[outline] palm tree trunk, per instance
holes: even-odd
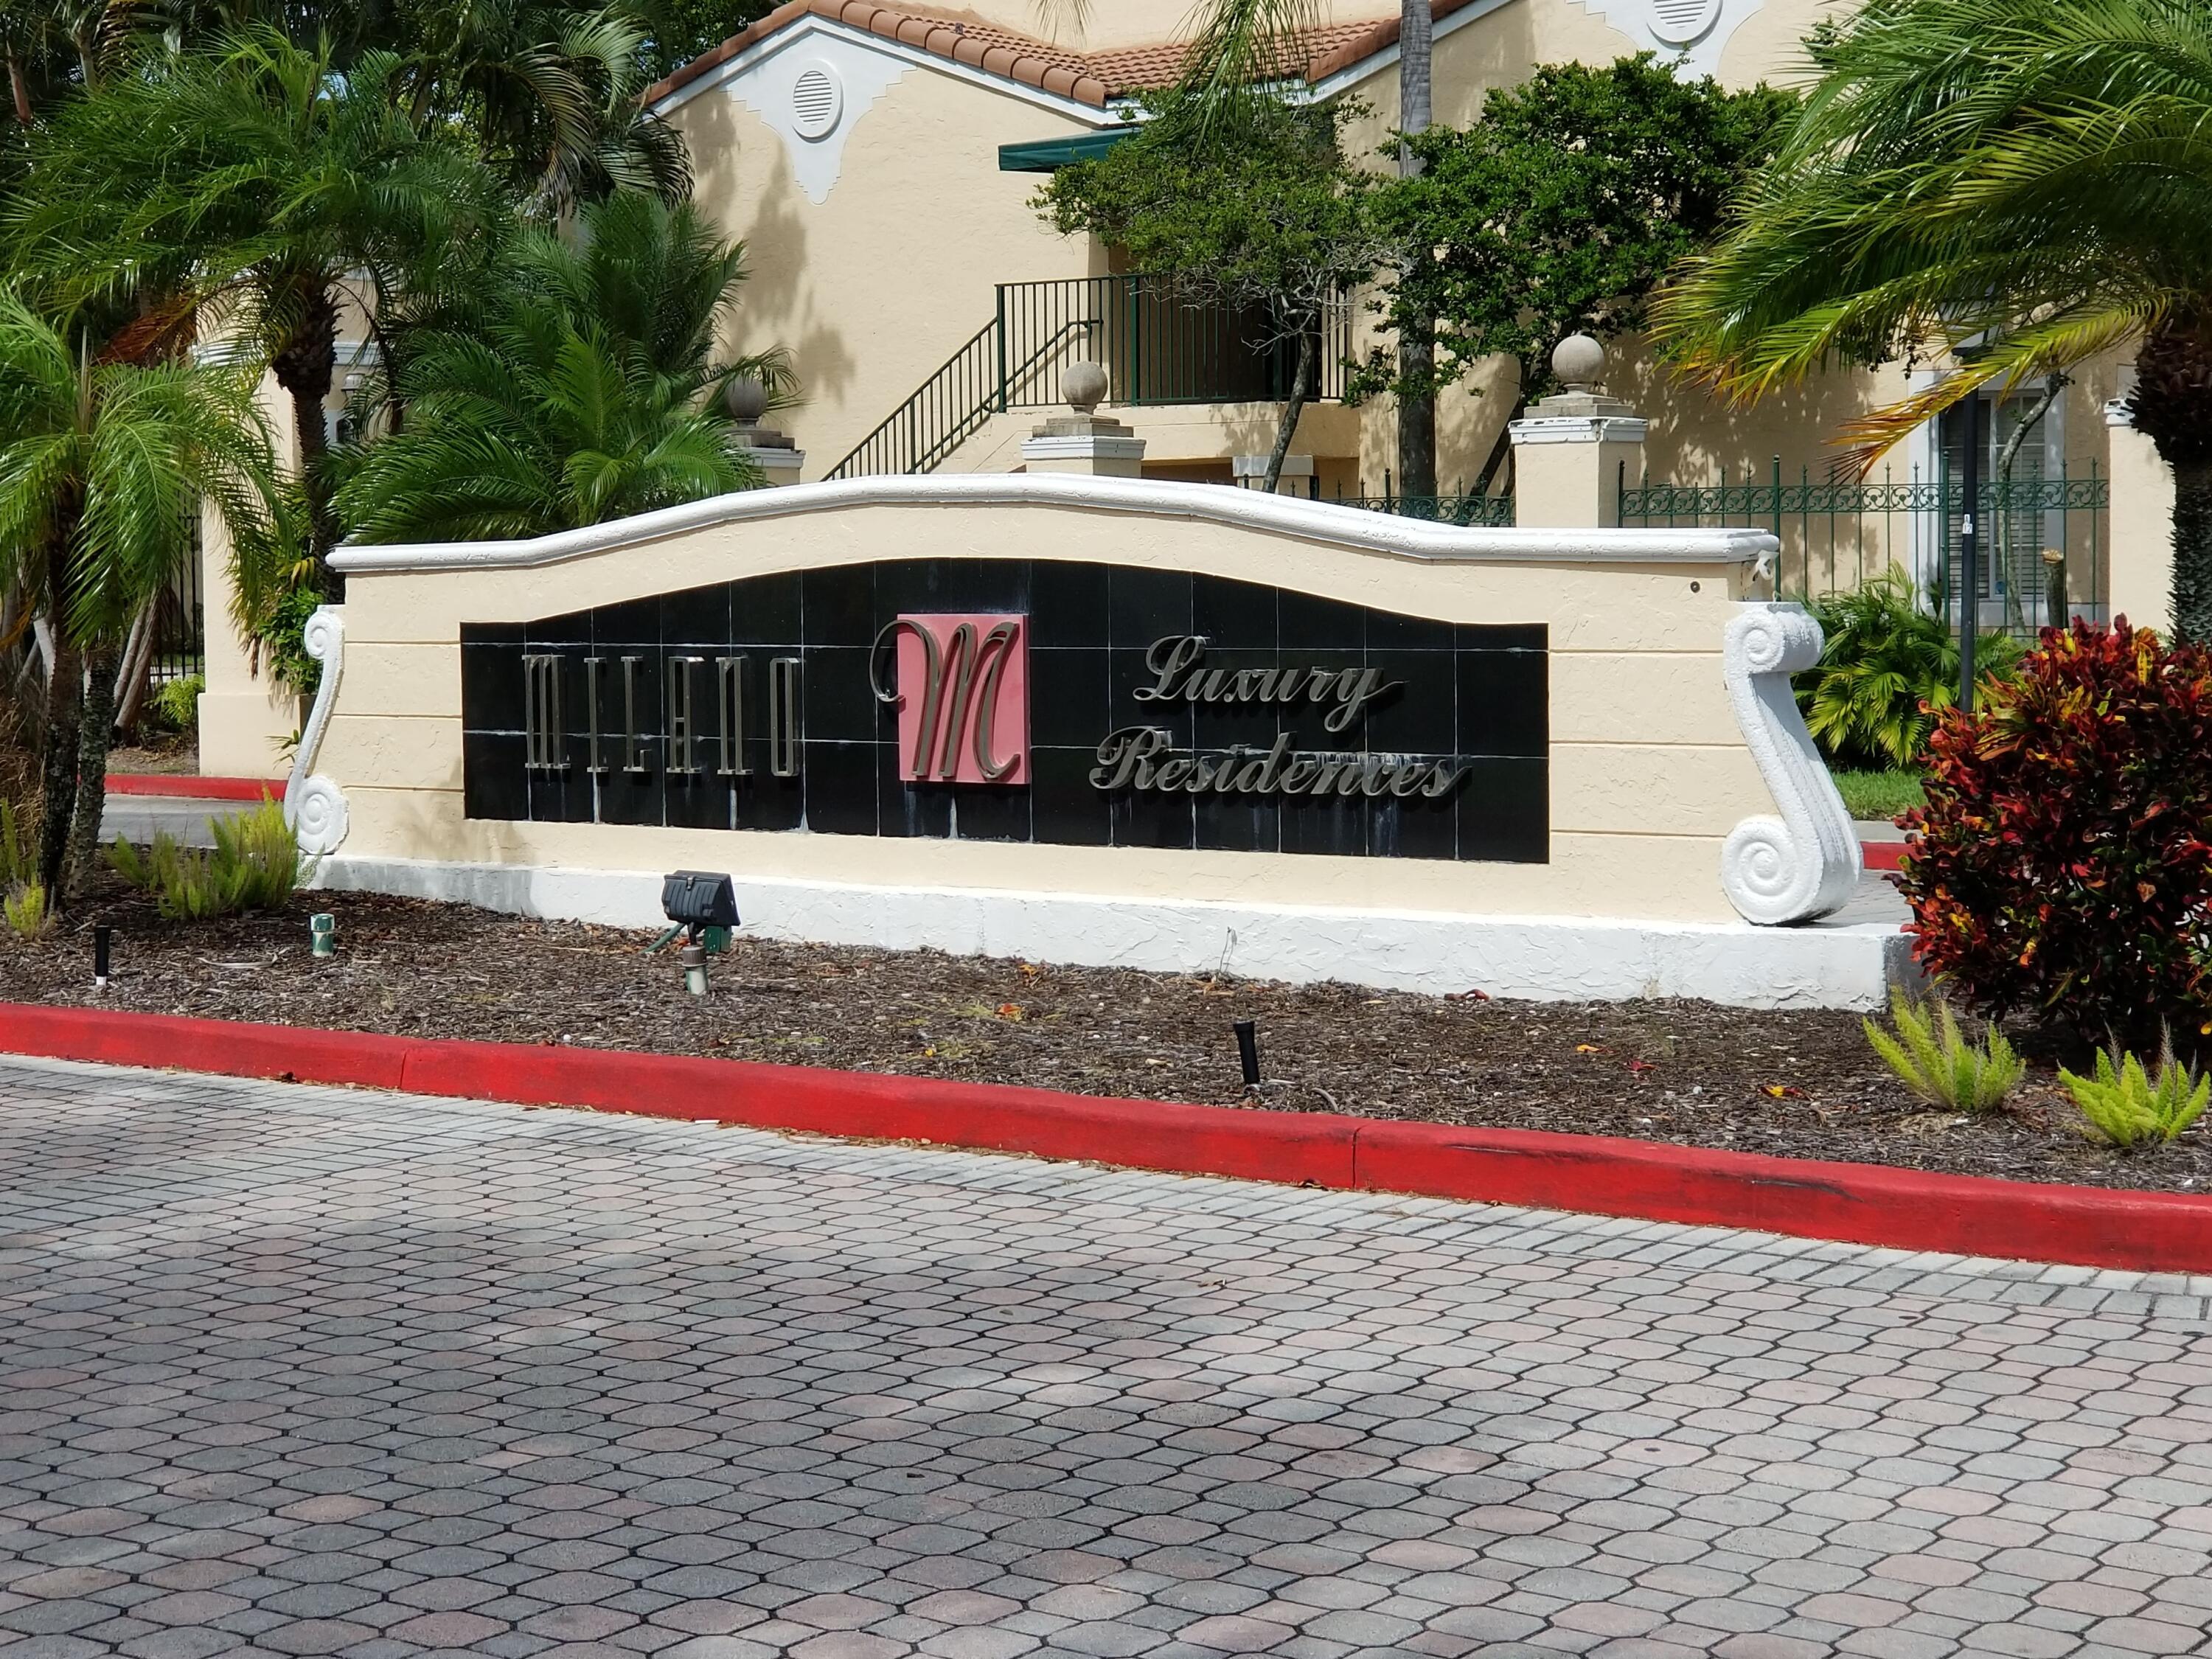
[[[1285,404],[1265,477],[1264,490],[1272,495],[1277,489],[1294,435],[1305,408],[1317,358],[1319,317],[1317,313],[1300,331],[1298,358],[1291,396]]]
[[[114,688],[121,651],[112,641],[105,641],[88,653],[88,682],[82,717],[77,757],[77,781],[69,843],[67,878],[59,909],[87,891],[98,866],[105,796],[105,769],[112,740],[115,705]]]
[[[301,321],[270,361],[271,373],[291,400],[299,461],[309,510],[312,551],[319,563],[338,539],[327,465],[326,404],[335,382],[337,312],[326,289],[307,297]]]
[[[121,657],[121,665],[114,682],[114,696],[117,709],[114,724],[118,731],[132,732],[142,715],[150,684],[149,671],[155,641],[158,634],[162,594],[147,601],[134,623]]]
[[[53,666],[46,689],[41,790],[41,812],[38,858],[38,878],[52,903],[58,904],[77,787],[82,682],[82,659],[57,629]]]
[[[2212,642],[2212,457],[2191,457],[2173,464],[2175,489],[2172,528],[2172,621],[2176,638],[2201,643]]]
[[[1431,384],[1435,362],[1435,319],[1419,313],[1401,319],[1400,348],[1401,392],[1398,402],[1398,454],[1401,494],[1434,498],[1438,493],[1437,470],[1436,396]],[[1431,0],[1403,0],[1400,45],[1400,125],[1408,135],[1426,132],[1432,120],[1432,47],[1433,18]],[[1420,158],[1407,148],[1401,153],[1401,176],[1418,177],[1424,167]]]

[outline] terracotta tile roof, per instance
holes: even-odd
[[[903,6],[896,9],[868,0],[789,0],[781,6],[647,90],[641,100],[650,105],[724,64],[760,42],[811,15],[894,40],[939,57],[1083,103],[1103,108],[1109,100],[1167,85],[1180,73],[1188,47],[1176,42],[1086,54],[970,18]],[[1395,15],[1384,21],[1336,24],[1310,31],[1301,40],[1306,80],[1319,80],[1396,43],[1400,24]],[[1447,15],[1473,0],[1434,0],[1437,16]]]

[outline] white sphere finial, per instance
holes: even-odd
[[[1080,416],[1091,416],[1109,392],[1109,379],[1103,365],[1088,361],[1071,363],[1064,373],[1061,386],[1063,394],[1073,409]]]
[[[1552,354],[1552,370],[1570,392],[1595,392],[1602,379],[1607,356],[1602,343],[1586,333],[1577,332],[1563,338]]]

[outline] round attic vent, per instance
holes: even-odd
[[[842,113],[842,91],[833,72],[827,65],[817,64],[805,68],[796,79],[792,94],[794,126],[800,137],[811,140],[825,137],[836,129]]]
[[[1671,46],[1686,46],[1704,35],[1717,20],[1722,0],[1649,0],[1652,30],[1661,41]]]

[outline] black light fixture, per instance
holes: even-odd
[[[667,920],[685,930],[685,941],[678,956],[686,987],[694,996],[704,997],[708,992],[707,952],[702,936],[707,929],[733,930],[740,925],[732,878],[726,874],[681,871],[665,876],[661,901]]]
[[[107,925],[98,925],[94,928],[94,971],[95,988],[106,988],[111,979],[112,927]]]
[[[1256,1037],[1256,1021],[1250,1019],[1234,1021],[1233,1027],[1238,1047],[1244,1085],[1248,1091],[1256,1091],[1261,1085],[1261,1072]]]

